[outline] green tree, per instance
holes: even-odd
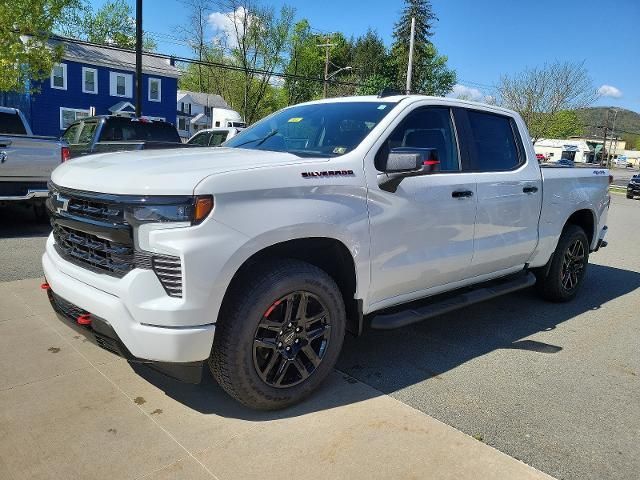
[[[352,63],[353,69],[360,80],[363,81],[373,75],[387,75],[389,72],[387,67],[389,60],[386,47],[376,31],[369,28],[365,34],[357,38],[353,44],[353,59]]]
[[[285,73],[295,76],[310,78],[315,78],[319,80],[309,80],[287,77],[284,84],[284,89],[287,96],[287,104],[291,105],[321,97],[322,93],[322,84],[321,79],[324,67],[324,59],[322,50],[317,45],[323,42],[319,36],[312,33],[308,21],[304,19],[294,25],[289,45],[289,59],[285,68]]]
[[[597,99],[597,93],[586,68],[584,62],[564,62],[557,61],[538,67],[528,68],[521,72],[503,76],[498,86],[500,104],[519,113],[527,125],[530,134],[534,141],[540,138],[553,138],[549,130],[550,125],[557,119],[558,113],[569,110],[578,110],[586,107]]]
[[[56,29],[58,33],[64,36],[99,44],[107,44],[134,50],[136,41],[136,32],[135,17],[131,6],[124,0],[108,0],[101,7],[94,11],[92,5],[86,0],[76,0],[69,8],[65,9],[64,16],[58,24]],[[157,46],[153,38],[145,34],[143,40],[143,49],[147,51],[154,51]]]
[[[277,14],[273,7],[263,5],[257,0],[218,0],[217,3],[230,21],[232,26],[219,41],[230,48],[235,66],[239,66],[243,75],[241,84],[243,91],[243,98],[241,112],[245,122],[252,123],[260,117],[261,104],[270,88],[274,72],[285,65],[284,56],[290,36],[295,12],[293,8],[284,5]]]
[[[392,83],[389,78],[383,75],[379,74],[373,74],[366,78],[363,82],[357,89],[356,94],[359,95],[375,95],[379,94],[382,90],[388,87],[392,87]]]
[[[51,47],[48,43],[49,37],[57,21],[62,17],[64,10],[72,4],[74,0],[13,0],[0,2],[0,73],[0,91],[7,91],[26,92],[34,89],[33,81],[43,80],[49,77],[54,63],[58,62],[62,56],[63,52],[61,47]]]
[[[431,41],[433,34],[433,23],[438,19],[433,12],[430,0],[405,0],[405,7],[401,14],[400,20],[396,23],[393,34],[394,41],[391,52],[395,69],[395,81],[398,86],[406,84],[406,76],[410,41],[411,19],[415,17],[415,37],[412,76],[412,91],[432,95],[444,95],[450,92],[456,81],[456,75],[454,71],[447,67],[447,57],[439,54],[436,48]]]
[[[584,127],[577,113],[572,110],[563,110],[565,111],[560,111],[553,115],[549,120],[546,134],[548,138],[567,138],[571,136],[581,136],[584,132]]]

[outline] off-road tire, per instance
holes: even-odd
[[[537,278],[536,287],[541,296],[547,300],[557,302],[565,302],[571,300],[577,293],[583,282],[588,263],[589,251],[589,244],[587,236],[582,228],[572,224],[568,224],[564,229],[561,235],[551,260],[550,266],[539,269],[535,272]],[[583,259],[575,264],[581,263],[582,267],[579,272],[575,276],[576,282],[569,287],[563,281],[567,270],[563,270],[563,263],[567,261],[567,257],[570,248],[576,245],[576,242],[580,242],[583,255]]]
[[[344,339],[346,319],[344,300],[336,283],[326,272],[308,263],[292,259],[279,259],[254,266],[233,284],[225,299],[218,320],[209,364],[212,374],[219,384],[229,395],[250,408],[262,410],[280,409],[299,402],[315,390],[333,369],[338,358]],[[254,344],[257,328],[277,300],[297,291],[308,292],[320,299],[326,308],[330,325],[327,344],[322,360],[306,380],[289,387],[277,387],[270,385],[261,378],[254,363]]]

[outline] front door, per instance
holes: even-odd
[[[366,160],[367,178],[369,189],[368,203],[371,238],[371,281],[368,302],[370,309],[376,309],[421,297],[427,290],[463,279],[472,260],[474,224],[476,209],[476,188],[473,175],[461,172],[460,155],[450,109],[446,106],[419,107],[410,112],[393,128],[392,133],[372,150]],[[379,188],[376,178],[379,172],[374,158],[397,147],[414,147],[436,149],[440,165],[440,171],[429,175],[405,178],[394,193]]]

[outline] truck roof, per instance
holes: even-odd
[[[347,96],[316,100],[303,103],[307,104],[336,103],[351,102],[375,102],[398,103],[402,102],[411,103],[418,101],[429,100],[433,100],[448,105],[466,107],[475,107],[484,110],[493,111],[497,113],[504,113],[513,116],[517,115],[516,111],[490,104],[459,99],[448,97],[443,97],[422,95],[414,94],[406,95],[401,95],[379,96],[375,95],[359,96]]]

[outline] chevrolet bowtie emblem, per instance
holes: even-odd
[[[61,195],[60,193],[56,192],[51,198],[52,207],[54,208],[56,213],[60,213],[64,211],[66,212],[68,208],[69,199]]]

